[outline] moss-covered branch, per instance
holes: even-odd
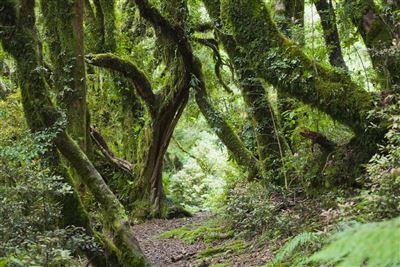
[[[232,27],[226,29],[232,31],[237,42],[243,49],[245,55],[244,62],[247,68],[254,69],[258,77],[262,78],[272,84],[276,89],[300,100],[328,114],[334,119],[350,127],[357,133],[363,133],[368,123],[367,117],[369,112],[373,107],[372,98],[366,91],[356,85],[348,76],[317,64],[309,58],[289,40],[280,33],[276,25],[271,19],[269,11],[263,2],[258,0],[223,0],[221,8],[223,21]]]
[[[237,163],[249,171],[251,177],[254,178],[254,175],[258,172],[257,161],[250,151],[245,147],[239,138],[233,130],[225,120],[224,116],[211,105],[208,99],[203,78],[199,75],[198,86],[195,87],[196,92],[195,93],[196,102],[205,118],[208,124],[214,131],[221,141],[227,148],[232,154]]]
[[[123,59],[115,55],[108,53],[105,54],[89,55],[86,58],[88,63],[97,66],[109,69],[118,72],[122,74],[128,79],[132,82],[139,95],[149,108],[151,112],[154,111],[155,106],[155,95],[152,90],[152,86],[144,73],[135,65],[131,62]]]

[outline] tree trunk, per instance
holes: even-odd
[[[378,74],[378,80],[384,90],[394,90],[400,93],[400,86],[398,85],[400,82],[400,51],[399,47],[400,33],[400,27],[392,29],[390,24],[386,23],[383,15],[379,11],[373,0],[362,0],[350,1],[346,0],[345,4],[348,5],[348,9],[357,11],[350,14],[351,18],[361,35],[369,51],[373,65]]]
[[[50,54],[52,62],[55,84],[58,91],[59,101],[60,106],[66,111],[68,125],[67,130],[85,152],[89,150],[90,142],[89,130],[87,127],[88,114],[86,100],[86,85],[83,37],[83,23],[84,5],[83,0],[66,1],[48,0],[40,2],[43,11],[48,37],[50,41]]]
[[[35,17],[34,12],[35,2],[31,0],[22,1],[18,11],[13,0],[5,0],[0,3],[0,10],[5,11],[0,14],[0,24],[4,30],[0,34],[0,40],[4,49],[13,56],[16,62],[24,110],[28,125],[33,132],[46,130],[56,134],[55,139],[56,146],[63,155],[71,164],[77,172],[81,180],[87,187],[101,206],[106,224],[114,236],[114,241],[105,238],[104,242],[118,251],[117,255],[121,266],[144,266],[148,264],[140,249],[131,229],[124,209],[116,197],[109,189],[100,175],[80,148],[64,131],[62,118],[52,103],[47,91],[47,86],[40,72],[35,32]]]
[[[321,20],[321,23],[323,31],[324,38],[327,49],[329,52],[329,61],[332,66],[338,67],[347,70],[346,64],[343,58],[339,36],[339,35],[336,23],[336,17],[334,8],[331,0],[315,0],[314,3]]]
[[[255,70],[258,77],[262,78],[272,84],[276,89],[300,100],[328,114],[334,119],[348,126],[359,134],[363,134],[368,124],[368,113],[373,107],[372,97],[367,92],[360,88],[346,75],[324,67],[311,60],[298,48],[290,41],[281,34],[272,20],[266,6],[258,0],[224,0],[221,7],[223,19],[230,25],[234,36],[239,45],[244,49],[246,56],[244,60],[247,67]]]

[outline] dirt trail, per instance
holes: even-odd
[[[209,266],[220,263],[224,263],[228,266],[240,267],[245,266],[263,266],[273,257],[267,247],[250,251],[244,252],[240,255],[222,255],[206,262],[198,260],[196,254],[208,246],[202,242],[197,242],[193,244],[189,244],[177,239],[161,239],[157,238],[161,233],[190,224],[201,224],[211,218],[209,213],[197,213],[194,217],[188,218],[183,218],[167,220],[157,219],[151,220],[139,225],[135,225],[133,229],[143,251],[154,267],[202,267]],[[224,241],[220,240],[210,246],[221,245]]]
[[[195,256],[196,252],[205,248],[205,245],[201,242],[190,245],[176,239],[156,239],[161,233],[193,223],[201,223],[205,221],[209,218],[209,214],[205,213],[197,213],[196,215],[190,218],[183,218],[167,220],[159,219],[151,220],[139,225],[135,225],[133,229],[142,249],[154,267],[160,267],[174,266],[178,267],[195,266],[196,257]]]

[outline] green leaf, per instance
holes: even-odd
[[[0,258],[0,267],[5,267],[8,262],[6,258]]]

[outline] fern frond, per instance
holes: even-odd
[[[382,222],[358,225],[333,235],[331,243],[321,250],[310,257],[308,262],[321,262],[334,265],[339,267],[358,266],[374,267],[377,266],[400,266],[400,217]]]
[[[278,253],[274,259],[271,263],[272,265],[270,266],[274,266],[280,262],[288,258],[293,255],[296,250],[301,246],[308,243],[316,241],[320,238],[320,234],[316,233],[305,232],[298,235],[289,241],[280,249]]]

